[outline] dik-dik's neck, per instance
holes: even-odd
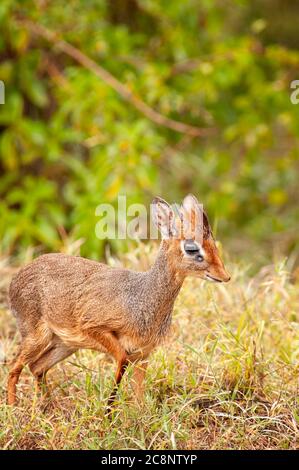
[[[170,299],[175,293],[177,294],[182,285],[184,278],[177,270],[175,265],[173,261],[173,257],[169,248],[167,241],[162,241],[158,252],[157,257],[152,267],[148,272],[148,274],[151,278],[152,282],[156,284],[156,287],[159,293],[163,292],[167,292]]]
[[[166,241],[162,241],[156,260],[151,269],[146,273],[148,289],[150,293],[150,298],[148,305],[150,308],[152,315],[157,323],[159,319],[162,328],[163,326],[171,314],[174,302],[184,281],[184,277],[176,270],[168,245]]]

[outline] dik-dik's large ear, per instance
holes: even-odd
[[[169,204],[166,201],[159,197],[155,197],[151,205],[151,209],[152,219],[155,225],[161,233],[163,239],[172,238],[177,235],[175,224],[175,215],[173,210]]]
[[[207,239],[210,235],[211,231],[208,219],[206,214],[203,209],[203,205],[199,203],[199,202],[195,196],[190,194],[184,198],[183,203],[181,207],[181,211],[183,223],[184,234],[184,238],[194,238],[201,243],[203,239]]]

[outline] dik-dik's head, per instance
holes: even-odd
[[[227,282],[231,279],[229,273],[227,272],[221,259],[211,230],[207,216],[197,199],[192,194],[185,197],[182,206],[171,207],[167,202],[160,198],[155,198],[152,204],[152,210],[153,220],[156,226],[159,230],[166,245],[169,256],[172,264],[176,270],[184,275],[190,275],[216,282]]]

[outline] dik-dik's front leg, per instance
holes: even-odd
[[[103,347],[109,353],[113,356],[117,363],[117,368],[115,378],[115,385],[111,394],[108,400],[108,407],[107,412],[111,411],[112,404],[115,400],[119,384],[120,384],[121,380],[129,362],[128,355],[125,350],[121,345],[116,337],[113,333],[109,332],[100,332],[93,330],[86,330],[85,333],[88,346],[86,345],[84,346],[94,349],[98,350],[103,351]]]
[[[143,400],[144,394],[144,381],[148,365],[148,361],[143,361],[136,364],[133,370],[132,379],[132,385],[134,394],[139,404],[141,404]]]
[[[140,404],[142,403],[144,394],[144,381],[148,364],[148,358],[150,354],[153,350],[153,344],[148,344],[148,345],[139,350],[137,350],[131,353],[128,358],[129,362],[133,364],[132,383],[133,392],[135,397]]]

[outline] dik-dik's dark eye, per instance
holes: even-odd
[[[184,244],[184,249],[186,254],[195,258],[197,261],[202,262],[204,259],[199,247],[197,243],[192,240],[186,240]]]

